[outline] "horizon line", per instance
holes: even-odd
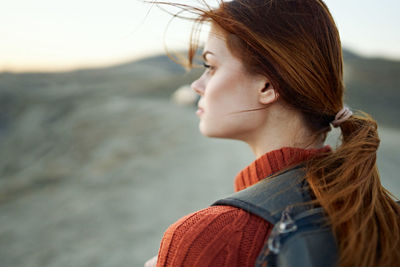
[[[78,71],[108,68],[138,61],[149,58],[160,56],[167,56],[166,52],[158,51],[150,54],[146,54],[141,56],[126,57],[125,59],[120,59],[110,60],[103,63],[79,63],[71,65],[49,66],[44,66],[21,68],[17,67],[17,68],[12,67],[10,68],[5,67],[2,69],[0,69],[0,74],[9,73],[21,74],[26,73],[57,73],[74,72]],[[400,61],[400,55],[392,56],[382,54],[378,53],[371,54],[367,53],[362,53],[353,49],[346,47],[341,48],[355,55],[362,58],[369,59],[380,59],[390,61]],[[187,50],[181,50],[177,51],[174,51],[170,54],[176,53],[187,52]]]

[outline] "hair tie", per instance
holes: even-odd
[[[340,124],[341,124],[353,115],[352,111],[346,106],[344,106],[336,115],[334,120],[331,123],[335,128],[340,126]]]

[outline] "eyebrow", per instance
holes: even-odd
[[[205,51],[202,55],[203,59],[206,61],[207,61],[206,56],[208,54],[210,54],[215,55],[210,51]]]

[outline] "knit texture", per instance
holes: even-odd
[[[168,228],[164,234],[159,250],[157,267],[172,266],[222,266],[237,267],[253,266],[257,257],[263,246],[266,239],[272,229],[273,225],[259,217],[236,207],[226,206],[212,206],[183,217]],[[268,152],[255,160],[237,174],[234,183],[235,191],[240,191],[252,185],[274,173],[307,160],[319,153],[330,151],[330,145],[319,149],[306,149],[287,147]]]

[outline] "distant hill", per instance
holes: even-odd
[[[37,105],[47,106],[56,114],[61,114],[71,110],[82,102],[91,99],[117,96],[130,98],[135,97],[169,97],[179,86],[189,83],[200,74],[200,70],[195,70],[190,73],[185,73],[184,69],[166,56],[155,56],[149,58],[104,68],[82,69],[67,72],[29,73],[16,73],[6,72],[0,73],[0,136],[10,124],[31,107]]]
[[[400,115],[400,61],[391,60],[379,58],[367,58],[359,56],[349,51],[344,50],[345,85],[347,89],[345,100],[352,108],[361,109],[370,114],[380,123],[394,127],[400,127],[400,122],[398,119]]]
[[[169,97],[175,89],[184,84],[188,84],[201,74],[202,69],[196,69],[186,74],[182,67],[163,55],[158,55],[140,60],[103,68],[83,69],[68,72],[50,73],[14,73],[6,72],[0,73],[0,134],[2,129],[31,103],[41,102],[58,103],[62,106],[70,106],[80,99],[87,97],[121,96],[126,97]],[[371,114],[381,123],[395,127],[400,127],[400,123],[397,119],[400,115],[400,62],[383,59],[362,57],[348,50],[344,50],[345,74],[345,82],[347,90],[345,101],[353,108],[361,109]]]

